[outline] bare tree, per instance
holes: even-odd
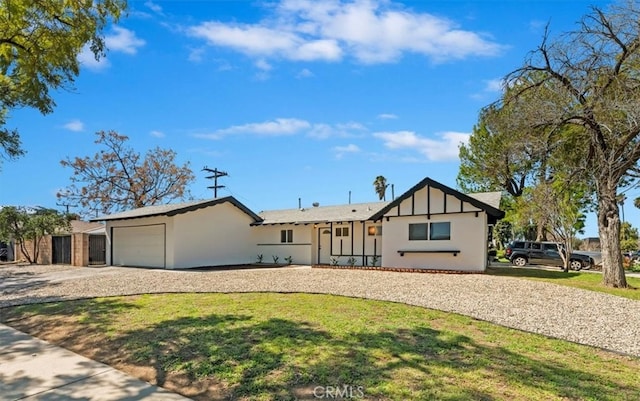
[[[578,30],[564,34],[551,42],[547,31],[540,46],[530,54],[524,65],[507,76],[506,81],[509,86],[518,87],[505,102],[520,102],[519,113],[513,115],[513,119],[524,126],[548,128],[552,132],[567,127],[576,127],[576,143],[582,156],[583,165],[575,167],[582,168],[595,187],[599,233],[602,247],[603,284],[614,287],[627,287],[620,250],[620,219],[617,198],[618,189],[638,174],[638,162],[640,158],[640,77],[638,71],[640,52],[640,10],[636,2],[629,2],[612,6],[606,12],[596,7],[582,19]]]
[[[176,153],[172,150],[157,148],[150,150],[143,156],[125,144],[128,138],[113,131],[105,132],[100,130],[96,143],[107,148],[91,156],[70,158],[60,161],[63,166],[72,168],[71,185],[57,194],[58,198],[66,199],[71,203],[78,203],[88,214],[105,213],[165,203],[188,196],[187,186],[195,178],[187,163],[180,167],[175,164]]]

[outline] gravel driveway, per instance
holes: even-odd
[[[399,302],[466,315],[505,326],[629,354],[640,356],[640,302],[606,294],[551,284],[515,278],[485,275],[425,274],[346,270],[316,269],[300,267],[199,271],[175,271],[113,267],[83,268],[64,266],[24,266],[20,267],[0,267],[0,307],[57,300],[148,293],[179,292],[296,292],[322,293]]]

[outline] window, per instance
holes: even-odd
[[[450,240],[450,222],[439,222],[435,223],[431,223],[430,228],[430,237],[429,235],[430,240]]]
[[[539,250],[541,249],[541,245],[540,243],[536,243],[534,242],[530,244],[530,248],[534,250]]]
[[[293,230],[281,230],[281,243],[292,243],[293,241]]]
[[[428,227],[427,223],[418,223],[416,224],[409,224],[409,240],[427,240],[427,227]]]
[[[369,236],[378,236],[382,234],[382,226],[369,226],[367,230]]]
[[[347,227],[337,227],[335,231],[336,233],[336,237],[340,237],[340,236],[344,237],[349,236],[349,228]]]

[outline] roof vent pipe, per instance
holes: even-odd
[[[299,196],[298,201],[298,208],[301,209],[302,209],[301,203],[301,199]]]

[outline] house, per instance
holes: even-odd
[[[88,222],[77,220],[72,220],[68,231],[57,233],[53,235],[45,235],[41,240],[38,247],[38,257],[36,263],[43,264],[64,264],[76,266],[84,266],[106,264],[105,245],[106,241],[104,224],[94,222]],[[15,260],[27,259],[21,250],[19,244],[14,249],[15,255]],[[25,245],[26,249],[33,255],[33,245],[32,241],[27,241]]]
[[[174,269],[216,265],[239,265],[253,262],[255,247],[251,224],[260,221],[260,217],[231,196],[211,200],[188,202],[179,204],[150,206],[114,214],[95,219],[105,221],[107,237],[107,259],[109,264],[117,266],[148,267]]]
[[[379,202],[265,211],[256,214],[233,197],[169,205],[146,207],[98,218],[106,222],[107,248],[107,262],[112,265],[135,266],[175,269],[205,266],[249,264],[261,259],[265,262],[304,264],[327,264],[401,267],[446,270],[482,271],[486,268],[489,227],[505,215],[499,210],[500,192],[465,195],[427,177],[391,202]]]

